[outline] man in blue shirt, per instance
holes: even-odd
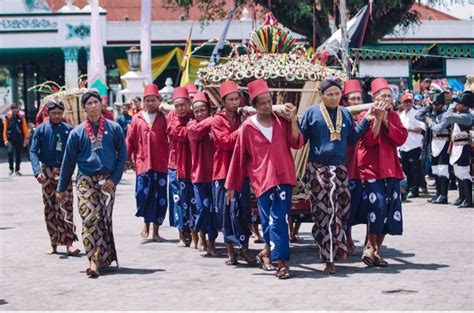
[[[124,135],[124,137],[126,137],[128,129],[130,125],[132,118],[132,117],[129,113],[130,106],[129,103],[125,103],[122,105],[121,112],[117,117],[116,122],[119,124],[123,131]]]
[[[347,109],[339,105],[342,96],[341,87],[338,82],[330,79],[325,79],[320,84],[322,103],[309,107],[303,117],[300,125],[305,141],[309,141],[310,149],[305,180],[308,187],[311,191],[311,200],[312,206],[311,211],[314,217],[313,235],[320,248],[321,261],[327,264],[323,274],[335,274],[335,261],[345,259],[347,255],[347,248],[345,234],[343,229],[348,219],[350,212],[350,194],[348,186],[348,173],[345,165],[347,145],[353,145],[362,136],[369,126],[368,119],[374,119],[371,112],[364,117],[356,127],[351,115]]]
[[[73,242],[78,240],[75,231],[75,227],[73,221],[73,198],[72,183],[67,184],[65,195],[65,200],[62,206],[58,203],[55,194],[61,165],[67,140],[72,127],[68,124],[61,121],[64,113],[64,103],[51,100],[45,106],[49,120],[39,125],[34,133],[31,147],[29,152],[34,175],[39,183],[42,185],[42,191],[46,226],[50,238],[52,250],[50,254],[57,254],[57,245],[66,245],[67,255],[77,255],[80,251],[72,246]]]
[[[117,262],[117,258],[112,228],[112,214],[116,187],[122,176],[127,156],[125,141],[122,130],[118,124],[102,117],[100,95],[96,92],[91,91],[84,94],[81,99],[87,117],[85,121],[73,129],[67,142],[65,154],[62,164],[56,196],[59,201],[64,201],[65,197],[64,191],[69,183],[76,165],[78,166],[77,189],[79,212],[83,221],[83,244],[91,266],[86,271],[87,276],[98,277],[100,266],[109,266],[113,261]]]

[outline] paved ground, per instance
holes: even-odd
[[[241,265],[233,267],[224,266],[224,258],[215,259],[203,257],[197,250],[176,247],[176,231],[166,226],[162,228],[162,235],[170,240],[166,243],[145,242],[139,238],[140,220],[134,217],[134,202],[133,198],[134,176],[127,173],[118,189],[116,204],[114,211],[114,230],[121,269],[109,271],[97,279],[88,279],[84,272],[88,261],[83,254],[79,257],[51,256],[46,254],[49,242],[43,218],[40,189],[32,175],[28,164],[23,164],[24,177],[8,177],[6,163],[0,165],[0,310],[267,310],[474,310],[474,268],[473,264],[474,238],[474,209],[458,209],[449,205],[427,205],[425,198],[404,204],[405,234],[401,237],[391,237],[386,240],[386,257],[390,264],[386,269],[366,268],[360,261],[360,257],[354,257],[339,266],[337,275],[329,277],[322,275],[323,265],[317,261],[317,249],[312,243],[309,223],[302,226],[303,243],[292,246],[291,266],[294,277],[286,281],[280,281],[260,269]],[[354,238],[363,239],[364,227],[355,227]],[[75,211],[75,221],[80,235],[80,218]],[[258,249],[260,245],[253,245],[252,249]]]

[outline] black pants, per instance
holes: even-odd
[[[419,194],[419,190],[421,179],[421,160],[420,158],[422,150],[421,148],[416,148],[406,152],[400,151],[401,157],[401,161],[403,170],[407,178],[407,182],[408,192],[412,192],[413,194],[418,195]]]
[[[9,141],[8,144],[8,159],[10,172],[14,170],[14,156],[13,156],[15,153],[15,172],[20,170],[21,157],[23,146],[23,142],[19,141]]]

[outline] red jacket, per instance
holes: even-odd
[[[386,129],[382,124],[378,138],[374,138],[373,129],[373,121],[371,121],[371,126],[366,132],[362,138],[358,152],[358,162],[361,178],[364,182],[370,179],[379,179],[392,178],[403,179],[404,175],[398,158],[397,147],[403,145],[406,140],[408,135],[408,131],[403,125],[400,119],[399,114],[391,110],[387,116],[389,123],[389,129]],[[366,114],[362,113],[361,118]]]
[[[359,180],[361,179],[360,175],[360,171],[358,165],[358,150],[360,145],[360,141],[358,141],[353,145],[355,146],[348,146],[346,152],[347,158],[346,165],[348,173],[348,176],[349,180]]]
[[[187,126],[188,130],[188,136],[191,150],[192,162],[191,178],[193,183],[212,182],[212,177],[213,157],[215,148],[211,136],[211,125],[213,118],[209,117],[199,122],[195,120],[190,121]]]
[[[231,161],[225,185],[228,190],[240,190],[243,184],[245,173],[243,169],[247,170],[252,186],[255,191],[257,197],[259,197],[272,187],[282,184],[296,185],[296,176],[294,162],[290,148],[297,149],[301,148],[304,144],[304,137],[300,131],[298,140],[294,140],[290,123],[274,114],[273,125],[272,142],[268,141],[262,133],[252,121],[248,119],[242,124],[242,128],[239,133],[233,156]]]
[[[156,118],[150,130],[142,114],[137,114],[133,117],[129,128],[127,134],[126,142],[127,146],[127,156],[129,160],[133,155],[136,165],[136,171],[137,175],[151,170],[167,174],[168,170],[168,156],[169,152],[168,143],[168,137],[166,131],[167,124],[166,119],[162,113],[157,112]]]
[[[189,142],[188,137],[188,132],[187,125],[190,119],[190,116],[186,117],[181,117],[177,115],[173,115],[169,120],[167,130],[169,136],[172,140],[176,141],[176,163],[178,178],[183,179],[191,179],[191,154]]]
[[[240,118],[237,116],[235,125],[232,125],[231,121],[227,117],[225,112],[217,112],[214,116],[211,128],[211,132],[215,147],[213,170],[213,180],[217,180],[226,179],[230,161],[231,160],[237,138],[239,128],[241,124]]]
[[[113,112],[109,111],[110,110],[106,110],[102,112],[102,114],[104,117],[105,118],[112,121],[115,121],[115,118]]]
[[[176,162],[176,148],[177,142],[171,138],[169,136],[169,153],[168,168],[176,170],[177,169]],[[169,112],[166,118],[168,123],[172,117],[176,115],[175,111],[174,110]]]

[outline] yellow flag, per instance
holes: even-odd
[[[189,59],[191,55],[192,49],[192,42],[191,37],[193,26],[192,24],[184,50],[184,55],[180,65],[180,70],[183,71],[186,67],[189,62]]]

